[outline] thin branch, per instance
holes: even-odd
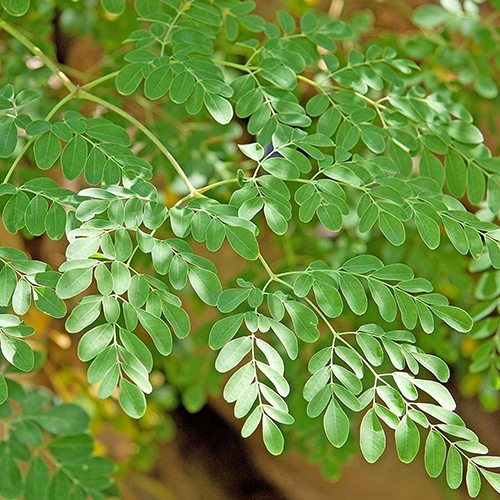
[[[0,28],[6,31],[26,47],[30,51],[40,59],[52,72],[55,75],[60,79],[63,84],[70,92],[74,92],[77,88],[75,84],[73,84],[66,74],[62,71],[57,66],[49,57],[44,54],[40,48],[35,45],[18,30],[4,20],[0,18]]]
[[[171,163],[193,196],[197,196],[197,191],[190,181],[180,165],[171,153],[155,135],[137,119],[121,108],[106,101],[83,90],[79,90],[77,93],[78,98],[81,99],[97,103],[107,108],[121,116],[134,125],[149,138]]]

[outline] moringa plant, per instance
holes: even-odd
[[[458,92],[425,83],[414,60],[402,58],[390,44],[361,46],[358,34],[347,21],[306,13],[299,20],[282,10],[273,24],[255,14],[252,0],[136,0],[133,8],[124,0],[101,0],[99,15],[122,27],[107,42],[110,54],[96,79],[71,73],[55,61],[44,25],[51,14],[46,2],[3,0],[0,21],[8,53],[17,53],[16,61],[6,62],[0,96],[0,156],[5,167],[0,192],[5,232],[62,243],[65,259],[57,269],[2,241],[0,249],[0,344],[5,370],[0,375],[1,423],[6,430],[0,449],[1,497],[35,499],[100,498],[116,494],[109,477],[114,468],[108,459],[93,456],[87,414],[76,404],[62,404],[42,390],[24,389],[14,380],[44,363],[26,339],[37,333],[22,320],[32,307],[64,323],[68,334],[79,334],[77,357],[88,366],[88,384],[98,384],[98,398],[114,398],[128,416],[138,420],[146,413],[146,396],[154,391],[149,374],[158,366],[173,380],[184,365],[195,374],[185,388],[184,404],[194,410],[205,403],[206,382],[217,372],[226,375],[223,396],[242,423],[243,438],[259,430],[270,454],[284,452],[284,428],[291,425],[290,440],[307,454],[332,464],[355,434],[365,460],[375,463],[386,449],[386,433],[394,430],[398,459],[409,464],[423,447],[426,471],[432,478],[444,473],[451,489],[465,482],[470,496],[478,496],[483,479],[500,493],[499,461],[455,412],[456,402],[444,384],[451,378],[448,363],[419,346],[424,336],[469,332],[473,327],[472,316],[435,291],[432,280],[416,275],[403,256],[418,248],[429,266],[442,245],[446,260],[469,255],[484,272],[476,295],[489,301],[476,316],[475,338],[494,337],[478,349],[472,369],[498,373],[498,318],[485,319],[497,306],[500,233],[494,217],[500,210],[500,159],[492,155]],[[425,29],[452,23],[464,16],[459,0],[442,0],[442,7],[422,7],[414,18]],[[190,333],[190,317],[204,315],[202,303],[218,313],[206,336],[201,327]],[[71,11],[85,18],[86,1],[70,6],[61,0],[62,22],[69,22]],[[478,94],[493,94],[491,82],[480,73],[475,83]],[[217,272],[221,265],[232,275],[223,288]],[[181,360],[176,371],[161,359],[171,355]],[[93,20],[89,29],[99,41],[100,20]],[[249,266],[221,262],[218,251],[227,259],[247,261]],[[475,2],[465,1],[466,12],[478,16]],[[199,347],[196,337],[208,337],[209,350]],[[33,69],[20,68],[21,55],[28,57]]]

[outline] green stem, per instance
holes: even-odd
[[[16,39],[35,55],[40,58],[45,65],[60,79],[63,84],[70,92],[74,92],[77,88],[65,74],[57,66],[52,60],[48,57],[35,45],[20,32],[15,28],[4,20],[0,18],[0,29],[3,29]]]
[[[248,72],[250,72],[258,69],[257,65],[251,67],[228,61],[220,60],[213,60],[212,62],[219,65],[229,67],[243,71]]]
[[[258,257],[260,261],[264,267],[269,276],[272,280],[276,280],[276,276],[260,252],[258,256]]]
[[[64,104],[76,96],[79,98],[94,102],[104,106],[123,117],[138,127],[158,148],[169,160],[188,188],[192,196],[198,196],[197,192],[176,160],[164,145],[138,120],[120,108],[100,98],[88,93],[85,89],[90,89],[103,82],[116,76],[116,72],[104,76],[79,88],[71,82],[69,78],[58,68],[56,64],[18,30],[2,19],[0,19],[0,29],[3,29],[10,34],[20,42],[35,55],[39,57],[46,66],[61,80],[63,85],[72,93],[61,101],[51,112],[51,116]],[[6,183],[12,174],[18,163],[33,141],[31,138],[16,159],[3,182]]]
[[[146,135],[169,160],[189,190],[191,195],[196,196],[197,192],[196,188],[192,185],[184,171],[175,158],[157,137],[137,119],[122,109],[100,98],[89,93],[84,90],[77,91],[78,98],[97,103],[107,108],[126,119],[128,121],[133,124]]]
[[[232,179],[228,179],[221,181],[216,182],[197,189],[195,192],[197,196],[203,196],[202,193],[203,193],[217,187],[231,183],[238,182],[237,177]],[[186,201],[192,199],[194,194],[192,191],[191,193],[185,196],[175,203],[175,207],[179,206]]]
[[[106,81],[114,78],[118,75],[119,71],[115,71],[115,72],[110,73],[92,81],[84,85],[80,86],[77,90],[78,91],[85,90],[89,90],[105,82]]]
[[[14,161],[1,184],[6,184],[9,180],[17,166],[30,147],[37,138],[37,135],[28,140],[23,148]],[[74,93],[69,94],[55,105],[53,109],[49,112],[45,119],[47,121],[51,119],[54,116],[56,112],[68,102],[76,98],[76,94]]]
[[[388,109],[383,105],[358,92],[353,91],[355,95],[364,100],[373,106],[378,115],[382,122],[385,129],[386,127],[385,122],[379,110],[383,110]],[[301,75],[297,75],[297,79],[306,83],[314,87],[319,89],[323,92],[325,92],[325,88],[323,85],[316,82],[308,78]],[[334,90],[334,86],[329,89]]]
[[[214,188],[224,185],[232,183],[238,182],[238,178],[231,178],[233,179],[228,179],[216,182],[198,189],[198,193],[203,193]]]
[[[45,118],[48,122],[55,114],[55,113],[67,103],[77,97],[76,92],[79,90],[90,89],[102,83],[115,77],[119,72],[114,72],[90,82],[84,85],[79,88],[75,87],[75,90],[69,94],[55,105],[53,109],[49,112]],[[36,136],[29,139],[14,161],[1,184],[6,184],[11,177],[17,166],[37,137]]]

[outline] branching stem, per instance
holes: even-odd
[[[145,126],[137,119],[121,108],[99,97],[93,95],[84,90],[79,90],[77,94],[79,99],[82,99],[96,103],[101,105],[121,116],[134,125],[149,138],[171,163],[189,190],[192,195],[196,196],[197,192],[196,188],[191,183],[180,165],[175,158],[157,137]]]
[[[155,135],[137,119],[122,109],[86,91],[89,90],[97,85],[115,77],[119,73],[115,72],[111,73],[86,84],[81,87],[77,87],[68,77],[65,73],[60,70],[55,63],[17,29],[4,20],[0,18],[0,29],[3,29],[10,34],[35,55],[39,57],[46,66],[59,78],[70,94],[58,103],[48,115],[47,120],[49,119],[65,104],[76,97],[102,105],[123,117],[128,121],[138,127],[156,146],[167,158],[171,163],[183,181],[193,197],[200,196],[196,189],[191,183],[182,168],[174,157]],[[27,143],[10,168],[3,182],[4,185],[9,179],[23,156],[32,144],[34,140],[32,137]]]
[[[52,72],[55,75],[59,78],[68,91],[73,92],[77,89],[76,85],[72,83],[65,73],[61,71],[51,59],[43,53],[41,49],[35,45],[18,30],[0,17],[0,28],[7,32],[21,43],[31,52],[41,60]]]

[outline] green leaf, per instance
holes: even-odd
[[[89,368],[87,375],[88,380],[90,384],[94,384],[100,381],[115,365],[117,361],[117,350],[115,346],[109,346],[94,359]]]
[[[393,245],[398,246],[402,245],[405,241],[406,237],[405,229],[403,223],[397,218],[393,215],[382,211],[379,218],[379,223],[380,229],[384,235]]]
[[[49,288],[36,288],[35,303],[36,307],[41,311],[55,318],[63,318],[66,314],[67,310],[66,306],[62,300],[58,297],[53,289]]]
[[[450,326],[456,330],[460,332],[467,332],[471,330],[473,325],[472,319],[468,313],[457,307],[451,306],[447,306],[444,305],[440,306],[432,306],[432,310],[438,317],[444,321]]]
[[[125,264],[120,262],[114,261],[111,266],[111,271],[113,282],[113,289],[116,294],[121,295],[125,293],[128,289],[130,285],[131,275],[129,270]]]
[[[172,82],[172,72],[170,68],[163,66],[152,71],[147,77],[145,82],[144,91],[145,94],[149,99],[154,100],[158,99],[164,96],[168,91]]]
[[[170,210],[170,213],[172,230],[177,237],[182,238],[186,237],[189,233],[191,226],[192,220],[194,215],[192,210],[184,207],[175,207]]]
[[[384,284],[375,280],[370,280],[368,283],[371,294],[379,309],[380,314],[385,321],[392,322],[395,320],[397,313],[397,308],[395,299],[389,288]]]
[[[252,341],[250,337],[241,337],[228,342],[221,350],[216,360],[215,367],[220,373],[224,373],[232,369],[239,364],[242,360],[250,351],[252,347]]]
[[[446,478],[448,485],[451,489],[457,489],[461,485],[463,477],[463,465],[462,458],[459,451],[454,446],[450,446],[446,462]]]
[[[349,435],[349,419],[339,404],[335,399],[332,399],[324,415],[323,424],[326,436],[330,442],[334,447],[339,448],[343,446],[347,440]]]
[[[444,184],[445,176],[445,170],[440,160],[435,156],[428,151],[424,150],[420,159],[419,168],[421,176],[429,177],[436,181],[441,188]]]
[[[486,189],[486,178],[481,169],[473,164],[471,164],[468,169],[467,174],[467,193],[469,201],[474,205],[479,205],[483,200],[485,195]]]
[[[94,301],[90,302],[84,302],[75,307],[66,322],[66,330],[70,333],[75,333],[80,331],[94,322],[99,316],[101,308],[101,302]]]
[[[17,280],[15,272],[10,266],[5,265],[0,272],[0,307],[6,307],[10,305],[15,288],[16,288]]]
[[[65,272],[57,283],[56,290],[57,295],[62,299],[66,299],[71,298],[79,294],[85,290],[91,285],[92,282],[93,268],[77,268]]]
[[[458,198],[462,197],[464,194],[466,189],[467,175],[467,169],[464,161],[458,153],[451,151],[446,156],[445,161],[446,179],[448,187],[452,195]]]
[[[290,393],[290,387],[288,383],[281,373],[275,370],[267,364],[257,361],[257,366],[260,371],[270,380],[275,387],[280,396],[285,397]]]
[[[135,8],[139,16],[146,18],[157,12],[159,7],[159,0],[135,0]]]
[[[227,402],[235,402],[241,394],[252,382],[255,378],[255,368],[253,363],[247,363],[233,374],[225,386],[223,394],[224,398]]]
[[[149,229],[158,229],[162,225],[165,220],[167,216],[167,210],[164,204],[155,202],[149,202],[145,205],[144,212],[144,225]]]
[[[477,144],[482,143],[484,139],[482,134],[480,130],[469,122],[455,120],[449,123],[448,132],[450,136],[459,141],[470,144]]]
[[[63,173],[68,180],[74,180],[80,175],[84,168],[86,163],[88,150],[87,142],[82,136],[75,136],[67,144],[64,149],[61,157],[61,161]]]
[[[343,303],[340,295],[337,289],[333,286],[321,281],[315,280],[313,286],[314,292],[317,303],[320,308],[328,317],[333,318],[337,317],[342,313],[343,307]]]
[[[104,154],[98,146],[94,146],[91,150],[86,160],[85,165],[85,178],[87,182],[91,185],[98,185],[102,180],[105,167],[106,163],[106,158]],[[116,201],[115,206],[119,206],[123,208],[122,201]]]
[[[258,87],[250,90],[239,99],[237,103],[235,111],[237,116],[241,118],[246,118],[250,116],[255,113],[262,104],[263,96],[261,91]],[[245,152],[245,146],[238,146]]]
[[[472,459],[475,464],[482,467],[491,468],[499,468],[500,466],[500,457],[490,456],[485,456],[481,457],[475,457]]]
[[[149,373],[153,367],[153,358],[148,348],[137,336],[123,329],[120,329],[120,338],[122,342],[124,347],[138,359],[143,365]]]
[[[457,250],[457,251],[463,255],[467,254],[469,250],[468,240],[465,232],[461,225],[457,221],[450,219],[446,218],[443,220],[446,232],[446,233],[453,245]]]
[[[399,459],[404,463],[411,463],[415,458],[418,452],[420,445],[420,434],[414,422],[406,414],[401,420],[395,432],[396,446]]]
[[[285,66],[279,66],[270,70],[266,69],[262,69],[261,73],[264,78],[279,88],[287,90],[292,90],[296,87],[297,81],[295,73],[289,68]]]
[[[118,15],[122,14],[125,9],[126,5],[126,0],[101,0],[101,4],[104,9],[109,13],[113,15]]]
[[[319,331],[317,327],[318,319],[314,312],[306,306],[297,302],[287,301],[285,303],[285,307],[292,320],[296,336],[305,342],[315,342],[319,337]]]
[[[262,168],[272,175],[280,179],[289,180],[293,180],[299,178],[300,172],[298,168],[295,164],[288,160],[284,158],[276,157],[272,157],[265,160],[262,164]]]
[[[415,23],[419,26],[423,28],[433,28],[440,25],[447,20],[451,16],[443,8],[437,5],[423,5],[414,11],[412,18]]]
[[[169,355],[172,350],[172,335],[169,327],[163,320],[147,311],[141,309],[137,309],[137,313],[141,324],[151,337],[159,353],[165,356]]]
[[[360,445],[361,451],[367,462],[372,463],[376,462],[384,452],[386,445],[386,439],[384,431],[373,409],[369,409],[363,418],[360,429]]]
[[[427,438],[425,448],[425,468],[430,477],[435,478],[441,474],[446,460],[446,444],[443,437],[435,431],[431,430]]]
[[[6,117],[0,120],[0,158],[6,158],[12,155],[16,149],[17,143],[17,128],[13,119]],[[5,3],[8,2],[14,4],[14,2],[21,1],[23,0],[2,0],[2,4],[5,8]],[[24,0],[25,2],[29,4],[29,0]]]
[[[455,409],[456,405],[455,401],[450,393],[446,387],[437,382],[429,380],[417,379],[412,379],[412,383],[420,389],[430,395],[444,408],[451,411]]]
[[[54,475],[50,483],[49,491],[48,495],[51,500],[61,500],[65,499],[68,493],[72,488],[72,484],[70,479],[67,474],[63,470],[59,469]]]
[[[477,469],[469,460],[467,468],[466,481],[468,493],[471,498],[475,498],[478,496],[481,489],[481,478],[479,473]]]
[[[20,497],[22,493],[23,479],[19,468],[10,450],[2,450],[3,452],[0,458],[0,467],[2,471],[2,476],[0,480],[0,497],[7,499],[16,499]]]
[[[31,446],[39,447],[43,442],[43,438],[44,438],[42,429],[35,422],[28,420],[21,420],[14,424],[13,432],[18,440],[24,444]]]
[[[192,74],[188,71],[184,71],[177,74],[174,78],[171,84],[170,91],[170,97],[173,102],[177,104],[180,104],[186,101],[192,93],[194,89],[195,85],[195,80]],[[218,96],[214,96],[217,98]],[[217,112],[217,105],[216,110]]]
[[[294,19],[292,15],[285,11],[278,11],[277,14],[278,19],[281,26],[286,34],[290,34],[294,32],[296,28],[296,24]]]
[[[28,372],[32,370],[34,366],[34,356],[33,351],[27,343],[19,339],[4,334],[0,334],[0,345],[2,353],[6,360],[21,371]]]
[[[126,130],[119,126],[114,124],[108,120],[101,118],[92,118],[87,120],[87,125],[86,134],[91,137],[100,141],[123,146],[128,146],[130,143],[130,138]]]
[[[222,290],[222,287],[216,274],[210,271],[192,266],[190,266],[188,274],[190,283],[193,288],[202,301],[211,306],[216,306],[218,298]]]
[[[48,500],[49,478],[49,470],[44,460],[39,456],[35,456],[32,460],[26,477],[25,486],[25,500]]]
[[[80,340],[78,344],[78,357],[83,361],[89,361],[98,355],[106,348],[113,338],[114,334],[114,329],[112,325],[108,324],[104,324],[94,328],[85,334]]]
[[[62,148],[59,139],[51,132],[46,132],[35,141],[34,148],[34,155],[37,166],[42,170],[49,170],[55,163],[61,153]]]
[[[247,229],[240,227],[234,227],[229,225],[225,227],[228,240],[231,246],[239,255],[248,260],[257,260],[259,253],[259,246],[253,233]]]
[[[166,241],[156,240],[151,254],[154,268],[156,272],[162,275],[166,275],[172,262],[173,257],[173,253],[171,248]]]
[[[417,212],[415,215],[415,221],[419,234],[426,245],[432,250],[436,249],[440,243],[440,235],[441,237],[439,226],[433,219]]]
[[[482,474],[490,485],[496,492],[500,493],[500,474],[499,474],[484,470],[485,469],[480,469],[481,474]]]
[[[365,291],[359,279],[347,273],[340,273],[340,284],[341,290],[349,306],[354,313],[358,315],[361,315],[365,313],[368,307],[368,303]]]
[[[265,414],[262,421],[263,429],[263,437],[264,443],[268,451],[273,455],[279,455],[283,452],[284,446],[284,440],[283,435],[277,425]]]
[[[291,330],[274,319],[269,319],[271,328],[285,348],[289,357],[293,360],[297,358],[298,354],[298,343],[297,339]]]
[[[5,204],[2,214],[2,218],[5,228],[9,233],[14,234],[25,226],[25,213],[30,201],[27,195],[23,191],[19,191]]]
[[[220,249],[223,243],[226,234],[225,227],[220,220],[214,218],[210,223],[207,229],[207,235],[206,244],[209,251],[214,252]]]
[[[174,331],[175,335],[179,338],[184,338],[188,336],[190,331],[190,322],[189,315],[181,308],[164,301],[162,305],[163,312],[167,320],[171,325]]]
[[[25,213],[26,228],[32,235],[36,236],[40,236],[45,230],[45,219],[48,209],[48,204],[45,198],[37,194],[31,201],[28,206]]]
[[[332,204],[328,204],[319,207],[317,211],[318,217],[321,222],[325,227],[331,231],[335,232],[339,231],[342,227],[343,223],[342,214],[339,208]]]
[[[400,310],[403,323],[406,328],[412,330],[416,325],[418,316],[417,309],[414,298],[412,296],[405,292],[400,291],[399,289],[395,289],[395,295],[397,304]]]
[[[79,406],[75,404],[67,404],[65,403],[51,408],[47,410],[43,411],[36,415],[36,421],[46,430],[54,434],[69,436],[73,436],[85,432],[88,428],[90,421],[88,414]]]
[[[209,339],[209,345],[212,349],[217,350],[221,348],[229,342],[236,334],[243,322],[244,314],[238,314],[236,315],[221,319],[214,324],[210,332]]]
[[[141,82],[143,78],[143,63],[133,63],[128,65],[121,69],[115,81],[116,88],[120,94],[125,95],[131,95],[137,89]]]
[[[497,180],[492,177],[490,177],[488,181],[487,190],[487,194],[488,208],[494,213],[498,213],[500,210],[500,184]]]
[[[8,395],[8,387],[5,379],[3,375],[0,375],[0,405],[4,403],[7,399]]]
[[[247,299],[249,295],[250,291],[249,289],[229,289],[222,291],[218,298],[217,305],[220,312],[225,313],[231,312],[235,309]]]
[[[120,304],[116,298],[117,297],[109,296],[103,298],[102,302],[104,315],[105,318],[108,323],[116,323],[120,315]]]
[[[204,99],[205,104],[208,110],[214,119],[219,123],[223,125],[228,124],[232,120],[233,114],[233,110],[231,105],[229,101],[218,95],[209,93],[206,93]]]
[[[30,4],[30,0],[2,0],[2,5],[9,14],[13,16],[19,17],[24,15],[28,11]],[[1,132],[0,135],[1,137]]]
[[[131,304],[136,307],[141,307],[145,304],[149,294],[149,287],[148,283],[144,277],[139,275],[134,275],[131,280],[130,286],[128,292],[128,299]],[[106,286],[106,290],[111,291],[112,283],[109,283],[111,276],[110,272],[106,273],[107,269],[105,266],[99,266],[96,270],[96,280],[98,271],[102,268],[103,274],[103,287]],[[99,286],[99,279],[98,284]]]
[[[46,213],[44,224],[48,237],[53,240],[57,240],[61,239],[64,234],[66,226],[66,221],[67,217],[64,208],[58,202],[53,202],[50,207]]]
[[[439,381],[443,382],[447,382],[450,376],[450,370],[447,364],[441,359],[436,356],[422,353],[414,352],[413,355],[421,365],[428,369],[432,373],[434,374]]]
[[[356,336],[356,340],[366,358],[372,365],[377,366],[381,365],[384,357],[382,348],[379,342],[375,338],[370,335],[357,332]]]
[[[139,419],[145,414],[146,408],[146,400],[144,394],[137,386],[122,378],[119,385],[119,398],[120,406],[122,407],[126,414],[135,419]]]
[[[180,255],[176,255],[173,259],[170,265],[169,270],[169,279],[174,289],[179,290],[184,288],[186,284],[187,280],[188,267],[185,261]]]

